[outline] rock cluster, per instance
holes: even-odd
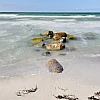
[[[43,37],[41,38],[34,38],[30,40],[32,41],[30,41],[32,45],[32,46],[43,47],[44,47],[45,44],[44,41],[49,39],[51,41],[48,41],[48,45],[47,43],[45,47],[46,47],[46,50],[61,50],[65,48],[65,45],[66,41],[71,40],[76,40],[77,38],[73,36],[68,34],[65,32],[59,32],[53,33],[55,32],[48,30],[50,31],[45,31],[44,34],[41,34],[39,35]]]
[[[37,38],[34,38],[30,40],[31,45],[33,46],[40,47],[44,47],[46,50],[47,51],[42,54],[44,56],[50,56],[51,55],[50,51],[57,51],[65,49],[65,42],[66,44],[68,40],[76,40],[77,38],[73,36],[68,34],[65,32],[59,32],[53,33],[55,32],[48,30],[50,31],[45,31],[44,34],[39,34],[41,35]],[[46,65],[50,72],[61,73],[63,70],[63,68],[61,64],[55,59],[51,59]]]

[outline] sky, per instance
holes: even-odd
[[[100,12],[100,0],[0,0],[0,12]]]

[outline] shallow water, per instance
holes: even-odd
[[[90,14],[92,13],[86,14],[78,14],[54,13],[43,13],[36,13],[30,13],[32,14],[26,13],[1,13],[0,16],[0,77],[14,76],[25,75],[48,73],[48,72],[45,66],[46,63],[49,59],[54,58],[58,59],[61,63],[67,62],[70,68],[70,62],[74,60],[74,59],[81,58],[79,59],[86,57],[87,61],[91,63],[91,59],[87,58],[92,58],[97,60],[98,61],[99,61],[98,56],[100,59],[100,14]],[[29,40],[35,37],[39,37],[39,33],[43,33],[47,30],[51,30],[54,32],[62,31],[75,36],[79,39],[75,41],[70,41],[66,44],[66,48],[65,50],[57,51],[51,51],[51,56],[46,57],[42,55],[46,50],[45,48],[38,48],[31,46]],[[95,36],[95,39],[85,39],[86,34],[91,34]],[[99,67],[100,62],[96,64]],[[96,63],[93,59],[93,61],[94,65]],[[83,65],[87,67],[87,64]],[[63,53],[66,55],[61,55]],[[66,73],[66,68],[65,71]]]

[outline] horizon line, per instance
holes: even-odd
[[[100,13],[100,11],[0,11],[0,13],[9,12],[20,12],[18,13],[22,12],[31,13],[31,12],[40,13]]]

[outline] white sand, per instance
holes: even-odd
[[[88,100],[87,98],[90,96],[94,95],[94,93],[100,91],[100,82],[99,75],[100,77],[99,70],[99,65],[98,67],[99,62],[95,62],[95,60],[92,64],[92,60],[88,62],[88,61],[83,59],[83,60],[80,61],[79,59],[73,61],[68,65],[66,65],[66,62],[60,62],[63,66],[64,64],[64,69],[63,73],[59,74],[49,73],[37,75],[26,76],[22,76],[9,78],[1,78],[0,81],[0,100],[58,100],[52,95],[56,95],[56,96],[60,94],[63,95],[63,94],[68,95],[66,94],[74,95],[80,99],[78,100]],[[35,88],[36,84],[38,88],[36,92],[31,93],[22,95],[23,96],[17,96],[16,93],[19,90],[30,89]],[[60,60],[59,58],[58,60]],[[88,66],[85,66],[86,65]]]
[[[76,97],[77,97],[81,100],[87,100],[88,95],[89,96],[92,96],[94,92],[95,92],[99,91],[100,87],[98,87],[80,84],[75,82],[75,81],[67,77],[62,77],[60,73],[59,75],[57,74],[53,74],[49,75],[37,75],[24,77],[20,77],[5,79],[1,79],[0,82],[0,100],[56,100],[56,98],[52,95],[57,95],[62,94],[60,95],[66,94],[64,95],[71,94],[76,95]],[[28,89],[35,88],[36,84],[38,88],[36,92],[31,93],[27,94],[23,94],[25,95],[19,97],[19,96],[16,95],[16,92],[19,90],[24,90],[25,88]]]

